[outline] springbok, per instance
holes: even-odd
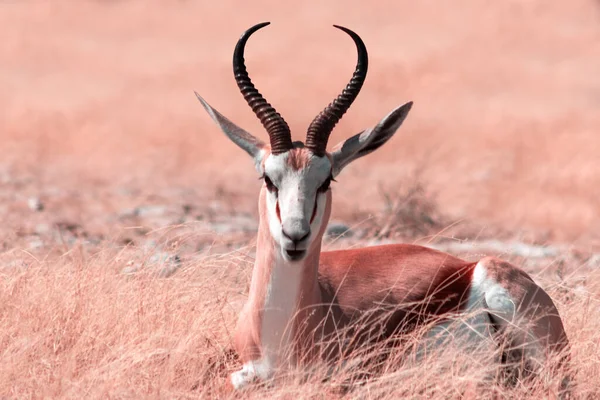
[[[478,334],[510,332],[511,346],[525,359],[543,362],[551,355],[568,349],[568,341],[560,316],[550,296],[521,269],[497,258],[486,257],[476,262],[469,262],[427,247],[407,244],[384,245],[340,251],[321,252],[322,238],[329,219],[332,205],[331,183],[349,163],[376,150],[391,138],[403,122],[413,104],[409,102],[391,111],[375,126],[351,137],[338,145],[330,153],[326,150],[328,138],[334,127],[356,98],[366,77],[368,62],[366,47],[360,37],[349,29],[334,25],[352,38],[358,50],[358,63],[350,81],[341,94],[314,118],[308,129],[305,143],[292,142],[290,129],[285,121],[255,88],[248,75],[244,60],[244,49],[249,36],[270,23],[266,22],[251,27],[240,38],[233,53],[233,71],[240,91],[268,133],[271,142],[267,144],[233,123],[196,94],[204,108],[229,139],[249,154],[264,182],[258,200],[260,218],[256,253],[248,299],[239,316],[234,339],[234,345],[243,363],[242,369],[231,374],[230,379],[234,389],[240,389],[255,381],[264,381],[290,366],[290,362],[309,361],[324,354],[335,358],[335,349],[322,350],[319,346],[341,329],[351,328],[364,340],[380,340],[411,331],[434,318],[464,315],[467,311],[480,310],[485,320],[476,329]],[[448,325],[442,318],[437,326],[441,333]],[[363,320],[370,313],[373,319]],[[345,350],[337,350],[337,357]]]

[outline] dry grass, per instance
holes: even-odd
[[[223,371],[232,367],[228,338],[233,314],[229,302],[232,297],[239,297],[240,265],[233,267],[234,258],[205,257],[188,263],[180,273],[169,279],[162,279],[144,271],[131,275],[119,273],[133,259],[104,249],[90,255],[77,245],[73,251],[51,261],[28,260],[26,268],[2,271],[1,337],[2,349],[0,372],[2,379],[0,395],[18,398],[46,397],[87,398],[193,397],[213,393]]]
[[[194,98],[194,89],[235,122],[261,135],[262,129],[237,92],[230,66],[232,49],[241,32],[258,21],[274,22],[248,44],[247,64],[255,83],[285,117],[298,140],[311,119],[343,87],[354,66],[354,47],[329,25],[342,24],[360,32],[370,51],[370,72],[360,97],[333,134],[331,145],[372,124],[400,103],[413,99],[416,105],[399,134],[377,153],[348,167],[336,182],[334,217],[377,237],[429,242],[442,239],[487,237],[563,246],[565,253],[551,260],[514,259],[547,288],[557,303],[571,340],[578,398],[600,397],[600,270],[586,259],[600,250],[600,135],[600,8],[596,0],[510,0],[499,2],[380,1],[377,5],[356,1],[286,3],[254,2],[30,1],[0,1],[0,332],[0,398],[222,398],[226,375],[240,366],[231,350],[231,329],[248,288],[253,249],[251,217],[256,217],[256,191],[259,183],[249,160],[220,134]],[[491,366],[469,353],[448,350],[415,364],[392,357],[384,366],[385,373],[350,392],[350,398],[453,398],[465,393],[467,382],[479,382]],[[247,396],[255,398],[327,398],[341,395],[344,385],[355,376],[351,367],[343,367],[328,382],[321,382],[323,367],[307,378],[297,371],[273,388],[256,388]],[[476,389],[480,397],[546,397],[550,387],[544,382],[535,387],[504,390],[488,383]],[[158,249],[182,255],[182,267],[167,279],[154,272],[152,240]],[[166,213],[123,216],[125,208],[166,205]],[[246,224],[243,232],[216,232],[215,225],[235,219],[235,226]],[[42,199],[44,211],[31,211],[26,205],[29,197]],[[371,243],[369,236],[352,239],[352,247]],[[349,241],[328,241],[329,248],[347,247]],[[148,266],[128,275],[121,271],[143,263]]]
[[[232,352],[230,339],[236,313],[247,291],[251,260],[234,254],[213,256],[199,255],[185,260],[182,269],[168,279],[157,278],[150,268],[131,275],[119,273],[129,263],[144,258],[129,248],[110,250],[115,247],[107,244],[92,252],[78,246],[57,258],[38,260],[20,251],[3,256],[24,260],[22,265],[2,269],[0,279],[0,396],[14,398],[175,398],[222,397],[227,374],[240,367]],[[553,393],[555,381],[543,382],[536,386],[519,385],[510,390],[485,382],[485,375],[499,373],[485,360],[493,354],[451,350],[451,345],[441,353],[428,355],[421,363],[409,362],[413,358],[399,352],[383,364],[383,374],[372,377],[349,393],[352,397],[371,398],[395,398],[399,396],[431,398],[456,398],[472,389],[482,398],[521,398],[525,395],[541,398]],[[573,367],[576,371],[577,398],[594,398],[600,394],[596,378],[600,370],[600,323],[598,319],[600,273],[596,271],[586,277],[586,283],[575,285],[575,278],[546,286],[558,305],[572,344]],[[251,397],[292,398],[325,398],[327,394],[340,395],[349,382],[358,382],[356,368],[343,367],[328,381],[323,382],[324,368],[307,377],[299,372],[293,373],[273,388],[257,388],[250,392]],[[481,385],[474,389],[468,383]]]

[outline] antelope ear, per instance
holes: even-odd
[[[228,137],[233,142],[246,152],[254,159],[255,167],[259,173],[262,173],[262,159],[265,153],[265,143],[232,122],[207,103],[199,94],[195,92],[196,96],[213,120]]]
[[[375,126],[351,137],[335,146],[331,154],[333,161],[332,176],[336,177],[344,167],[353,161],[376,150],[390,139],[401,125],[411,109],[413,102],[409,102],[395,109],[386,116]]]

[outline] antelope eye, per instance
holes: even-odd
[[[274,192],[277,193],[278,191],[277,187],[275,186],[269,177],[265,175],[264,178],[265,183],[267,188],[270,192]]]
[[[329,190],[331,181],[332,179],[330,175],[318,189],[319,192],[323,193]]]

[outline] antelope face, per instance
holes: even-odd
[[[383,118],[378,124],[351,137],[336,146],[330,154],[326,150],[329,136],[335,126],[356,98],[366,77],[368,61],[365,45],[358,35],[346,28],[335,26],[350,36],[356,44],[358,55],[356,70],[344,91],[316,116],[308,128],[305,146],[300,142],[292,143],[290,129],[285,121],[257,90],[249,78],[244,62],[244,49],[249,36],[269,23],[262,23],[251,28],[242,35],[235,48],[233,58],[233,68],[236,81],[241,92],[269,135],[270,145],[266,145],[263,141],[236,125],[212,107],[196,93],[204,108],[229,138],[252,157],[257,170],[265,182],[261,199],[265,198],[264,212],[260,218],[266,218],[271,236],[280,249],[284,258],[289,261],[297,261],[304,258],[312,243],[321,238],[324,226],[329,218],[331,200],[330,183],[350,162],[374,151],[390,139],[402,123],[412,106],[412,101],[395,109]]]
[[[269,229],[273,239],[280,247],[283,257],[289,261],[297,261],[303,259],[314,240],[321,238],[321,227],[328,221],[331,200],[330,185],[332,178],[332,165],[330,159],[326,156],[317,156],[300,143],[296,143],[293,149],[281,154],[270,154],[265,158],[263,175],[267,215]]]

